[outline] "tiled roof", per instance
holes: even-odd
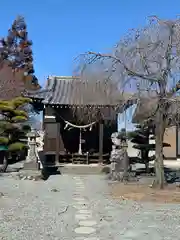
[[[44,104],[59,105],[88,105],[109,106],[118,106],[121,102],[125,100],[125,97],[122,97],[120,93],[117,89],[115,85],[108,81],[83,81],[79,78],[71,77],[48,77],[44,93],[36,93],[32,98],[39,98],[44,99],[43,102]],[[129,98],[131,96],[125,96]]]
[[[119,102],[117,96],[115,96],[115,94],[112,90],[113,86],[108,83],[109,82],[95,81],[81,81],[80,79],[76,78],[63,78],[53,77],[50,79],[48,79],[48,85],[51,84],[53,89],[53,92],[51,98],[47,99],[45,99],[45,103],[53,104],[68,105],[117,105]]]

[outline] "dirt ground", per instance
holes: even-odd
[[[137,183],[130,183],[126,184],[120,183],[111,183],[110,186],[112,197],[118,199],[118,198],[126,200],[128,199],[131,200],[148,202],[167,203],[180,203],[180,188],[175,185],[171,184],[172,185],[167,185],[165,189],[161,190],[152,188],[148,185]]]

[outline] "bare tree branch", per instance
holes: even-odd
[[[114,60],[119,63],[123,65],[123,66],[127,72],[128,75],[131,76],[137,77],[150,81],[154,83],[154,82],[158,82],[158,80],[150,77],[148,77],[148,75],[138,73],[128,68],[118,57],[108,54],[104,54],[92,52],[88,52],[88,54],[93,55],[97,57],[104,58],[109,58]]]

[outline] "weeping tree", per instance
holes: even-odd
[[[140,105],[145,99],[147,103],[151,103],[150,107],[145,106],[146,112],[144,116],[146,119],[153,118],[156,126],[155,137],[156,144],[155,149],[155,164],[156,180],[154,181],[154,185],[162,189],[165,184],[163,160],[163,139],[168,117],[170,113],[169,109],[172,102],[172,97],[180,89],[180,78],[179,74],[180,62],[180,19],[170,20],[162,20],[155,17],[151,17],[148,25],[141,29],[134,29],[115,45],[110,53],[89,52],[81,56],[84,60],[83,67],[80,69],[83,71],[91,66],[96,66],[100,63],[104,68],[104,72],[108,73],[111,81],[115,82],[120,90],[121,94],[130,92],[134,94],[134,98],[138,99],[138,105]]]
[[[4,100],[0,100],[0,113],[2,117],[0,120],[0,147],[2,151],[1,158],[2,165],[1,171],[5,171],[8,165],[8,161],[9,157],[13,155],[13,153],[17,153],[18,151],[25,150],[27,147],[25,139],[26,139],[26,133],[30,130],[30,126],[26,124],[22,124],[27,121],[28,117],[28,113],[25,111],[21,110],[22,106],[30,102],[30,99],[22,97],[18,97],[8,101]]]

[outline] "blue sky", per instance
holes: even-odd
[[[28,27],[29,37],[33,42],[34,61],[36,74],[42,86],[48,75],[71,75],[73,71],[74,65],[73,60],[80,54],[89,50],[98,51],[105,51],[109,49],[130,29],[140,27],[146,24],[148,16],[156,15],[162,18],[176,18],[180,13],[180,0],[171,1],[155,0],[95,0],[35,0],[25,1],[19,0],[15,1],[11,0],[1,1],[0,14],[0,36],[6,36],[7,31],[15,17],[19,14],[23,15],[26,19]]]
[[[142,26],[146,23],[148,15],[157,15],[163,18],[173,18],[180,14],[180,1],[176,0],[172,1],[154,0],[149,1],[141,0],[89,0],[38,0],[25,1],[19,0],[15,1],[11,0],[1,1],[0,14],[0,36],[5,36],[9,27],[17,14],[23,14],[28,25],[29,37],[34,43],[33,48],[36,74],[42,84],[48,75],[71,75],[73,71],[73,59],[79,54],[88,50],[99,51],[105,51],[110,48],[130,29]]]

